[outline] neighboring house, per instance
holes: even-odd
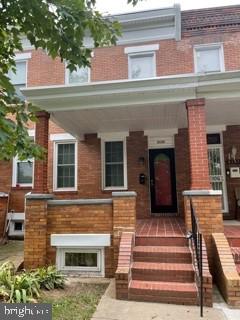
[[[81,68],[71,74],[59,59],[52,60],[41,50],[34,51],[25,41],[25,52],[16,54],[17,74],[11,79],[20,91],[28,100],[42,107],[36,129],[30,126],[29,133],[48,150],[48,161],[20,161],[16,158],[10,163],[0,163],[1,218],[6,210],[12,213],[12,234],[21,232],[24,228],[23,222],[25,214],[25,268],[31,268],[50,263],[57,263],[58,268],[64,271],[97,276],[113,277],[117,268],[117,297],[122,298],[140,299],[180,303],[196,303],[196,287],[194,283],[194,273],[184,234],[189,228],[189,197],[192,197],[206,245],[210,269],[213,273],[218,247],[213,246],[212,233],[223,234],[223,219],[236,219],[235,189],[240,186],[240,6],[181,11],[178,5],[171,8],[123,14],[115,16],[123,25],[123,34],[115,47],[95,49],[90,69]],[[212,305],[211,276],[209,272],[205,276],[208,282],[205,304]],[[152,265],[155,255],[165,257],[161,262],[173,263],[173,268]],[[137,231],[133,260],[135,264],[130,265],[134,243],[130,235]],[[181,223],[176,217],[185,217],[186,229]],[[119,258],[119,244],[122,236],[122,244]],[[233,304],[240,304],[239,295]],[[164,233],[165,242],[160,240]]]

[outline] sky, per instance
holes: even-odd
[[[97,0],[97,8],[101,13],[106,14],[110,14],[123,13],[127,12],[136,11],[166,7],[170,7],[174,5],[174,3],[178,3],[181,5],[181,9],[184,10],[201,8],[208,7],[224,6],[238,4],[240,5],[240,0],[144,0],[139,2],[139,3],[135,8],[131,5],[127,5],[127,0]]]

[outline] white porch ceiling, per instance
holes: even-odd
[[[21,91],[31,101],[49,112],[53,120],[68,132],[77,137],[81,137],[85,133],[91,133],[129,131],[182,128],[187,127],[187,116],[184,102],[188,99],[201,98],[206,98],[206,105],[207,125],[229,125],[240,124],[240,71],[203,75],[189,75],[140,80],[129,80],[123,81],[91,83],[86,85],[81,85],[28,88]]]

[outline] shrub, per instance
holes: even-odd
[[[7,262],[0,266],[0,299],[6,302],[15,303],[24,303],[33,301],[40,296],[40,286],[33,274],[24,272],[20,274],[16,274],[16,270],[12,262]]]
[[[53,266],[45,267],[29,272],[24,271],[20,273],[17,273],[14,264],[11,262],[6,262],[0,266],[0,300],[5,302],[14,303],[21,303],[32,302],[36,299],[40,297],[40,289],[43,288],[50,290],[56,288],[64,288],[65,277]]]
[[[49,290],[51,290],[55,288],[64,288],[65,280],[65,278],[63,274],[57,270],[55,266],[51,266],[47,267],[39,268],[33,273],[34,275],[40,285],[40,287]]]

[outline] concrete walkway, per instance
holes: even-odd
[[[102,298],[92,319],[93,320],[198,320],[202,319],[207,320],[227,320],[227,318],[224,314],[222,310],[217,309],[213,308],[204,308],[204,318],[200,318],[199,313],[199,307],[191,306],[182,306],[165,304],[153,303],[149,303],[128,301],[116,300],[115,297],[115,285],[114,280],[112,280],[105,294]]]
[[[23,262],[23,256],[24,242],[19,240],[10,240],[9,242],[3,245],[0,245],[0,265],[5,262],[8,261],[12,261],[17,269],[22,262]]]

